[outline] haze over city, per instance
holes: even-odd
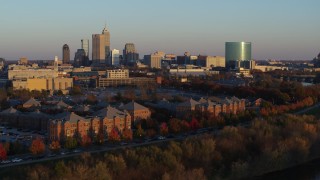
[[[252,58],[257,59],[267,59],[311,60],[319,52],[320,38],[319,11],[320,1],[314,0],[304,1],[294,0],[270,1],[236,0],[225,2],[213,0],[193,1],[189,0],[183,1],[171,1],[167,0],[157,1],[138,0],[134,1],[86,1],[82,0],[72,1],[45,1],[35,0],[31,1],[6,1],[1,3],[0,10],[1,31],[0,36],[0,56],[8,60],[16,60],[23,56],[32,59],[53,59],[56,54],[61,58],[61,49],[63,44],[69,44],[72,58],[76,50],[80,48],[80,40],[86,38],[90,40],[90,50],[92,34],[100,33],[106,24],[111,36],[111,48],[123,49],[126,42],[134,42],[139,54],[149,54],[159,50],[169,53],[182,54],[187,51],[195,55],[201,54],[206,55],[217,55],[224,56],[224,43],[228,41],[247,41],[252,42]]]

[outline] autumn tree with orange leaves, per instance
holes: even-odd
[[[61,147],[59,141],[52,141],[50,145],[49,146],[50,150],[56,152],[58,152],[59,151]]]
[[[37,138],[33,140],[31,145],[30,149],[29,149],[32,154],[35,155],[41,154],[45,152],[45,144],[44,144],[42,139],[38,137]]]
[[[133,133],[131,129],[129,129],[125,128],[122,133],[122,139],[126,140],[127,141],[131,141],[133,137]]]
[[[86,135],[82,136],[80,144],[82,147],[89,147],[87,146],[91,145],[92,141],[90,137]]]
[[[118,130],[115,128],[114,127],[108,135],[108,140],[112,142],[115,142],[120,141],[120,136]]]
[[[167,135],[169,130],[168,131],[168,127],[166,123],[164,121],[160,126],[160,133],[161,135],[166,136]]]

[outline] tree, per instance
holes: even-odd
[[[97,141],[95,141],[99,144],[103,144],[105,139],[104,133],[102,129],[99,129],[98,133],[96,139],[97,137]]]
[[[191,122],[190,123],[190,128],[193,130],[195,130],[199,128],[200,127],[200,123],[199,122],[196,118],[192,118]]]
[[[168,134],[168,127],[166,123],[164,121],[160,126],[160,134],[164,136]]]
[[[72,95],[81,95],[82,94],[81,89],[79,86],[75,85],[74,85],[71,90],[70,93]]]
[[[73,149],[77,147],[78,144],[76,139],[72,137],[67,137],[65,144],[65,147],[69,149]]]
[[[108,139],[109,141],[114,142],[120,141],[120,136],[118,131],[117,128],[113,128],[108,135]]]
[[[133,137],[133,133],[131,129],[129,129],[125,128],[122,133],[122,139],[126,140],[127,141],[131,141]]]
[[[171,133],[175,133],[175,134],[180,132],[181,129],[180,124],[180,120],[175,118],[173,118],[169,120],[169,129]]]
[[[7,152],[4,146],[2,145],[4,144],[0,144],[0,160],[4,160],[7,159]]]
[[[93,94],[88,94],[87,97],[86,102],[91,105],[95,105],[98,101],[96,96]]]
[[[29,150],[30,150],[33,155],[36,155],[41,154],[45,152],[45,144],[44,144],[42,139],[38,137],[37,138],[33,140],[31,146]]]
[[[56,152],[58,152],[59,151],[61,147],[59,141],[52,141],[50,145],[49,146],[50,150]]]
[[[137,131],[136,129],[135,135],[136,137],[141,138],[145,135],[145,133],[142,127],[141,128],[141,124],[138,124],[137,127]]]
[[[85,135],[83,136],[82,137],[80,143],[82,147],[88,147],[92,142],[91,138],[89,136]]]

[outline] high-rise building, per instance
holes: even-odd
[[[92,37],[92,63],[97,64],[104,63],[105,61],[105,56],[104,39],[104,35],[98,34],[93,34]]]
[[[82,48],[85,52],[85,54],[88,58],[89,56],[89,40],[87,39],[81,39],[81,50]]]
[[[107,29],[106,27],[105,27],[102,32],[103,36],[104,34],[104,39],[105,55],[105,60],[107,60],[109,58],[110,54],[110,33]]]
[[[68,45],[66,44],[64,44],[62,49],[63,51],[63,56],[62,54],[63,58],[62,61],[63,59],[63,64],[69,64],[70,62],[70,50]]]
[[[93,34],[92,37],[92,60],[94,64],[105,64],[108,59],[110,55],[110,33],[107,29],[106,27],[105,27],[102,32],[102,34]]]
[[[238,61],[252,60],[251,55],[251,42],[226,42],[225,45],[225,52],[226,66],[230,68],[234,68],[235,64],[237,64],[237,60]]]
[[[161,62],[163,58],[162,54],[157,52],[155,53],[154,53],[150,55],[145,55],[144,58],[144,63],[150,67],[148,68],[155,68],[160,69],[161,67]]]
[[[89,60],[84,49],[78,49],[76,53],[75,52],[74,62],[74,66],[77,67],[84,66],[88,66],[89,64]]]
[[[120,63],[120,51],[116,49],[114,49],[111,51],[111,55],[110,60],[108,64],[108,65],[113,66],[118,66]]]
[[[123,64],[130,65],[128,64],[133,63],[137,61],[138,59],[139,61],[139,55],[136,51],[135,46],[133,43],[127,43],[126,42],[125,47],[123,50],[123,62],[124,60]]]

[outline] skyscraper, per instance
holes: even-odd
[[[106,27],[105,27],[102,32],[102,34],[93,34],[92,37],[92,60],[94,64],[105,64],[110,54],[110,32],[108,31]]]
[[[124,61],[123,63],[127,65],[130,63],[134,63],[135,61],[139,60],[139,55],[136,51],[135,46],[133,43],[127,43],[126,42],[125,47],[123,50],[123,61]]]
[[[75,52],[74,62],[74,66],[77,67],[83,66],[87,66],[89,65],[88,60],[88,56],[87,58],[86,53],[84,49],[78,49],[76,53]]]
[[[102,32],[103,36],[104,34],[104,40],[105,54],[105,58],[107,61],[107,59],[110,55],[110,33],[107,29],[106,27],[105,27]]]
[[[68,45],[66,44],[64,44],[62,49],[63,51],[63,56],[62,54],[63,58],[62,61],[63,59],[63,64],[69,64],[70,62],[70,50]]]
[[[85,53],[86,56],[89,57],[89,40],[87,39],[81,39],[81,49],[84,49]]]
[[[113,66],[118,66],[120,63],[120,56],[119,58],[120,54],[120,51],[116,49],[113,49],[111,52],[110,65]]]
[[[92,63],[97,64],[104,63],[105,61],[105,57],[104,40],[104,35],[98,34],[93,34],[92,37]]]
[[[251,57],[251,42],[226,42],[225,45],[225,52],[226,66],[229,67],[233,67],[235,63],[236,65],[238,61],[252,60]]]

